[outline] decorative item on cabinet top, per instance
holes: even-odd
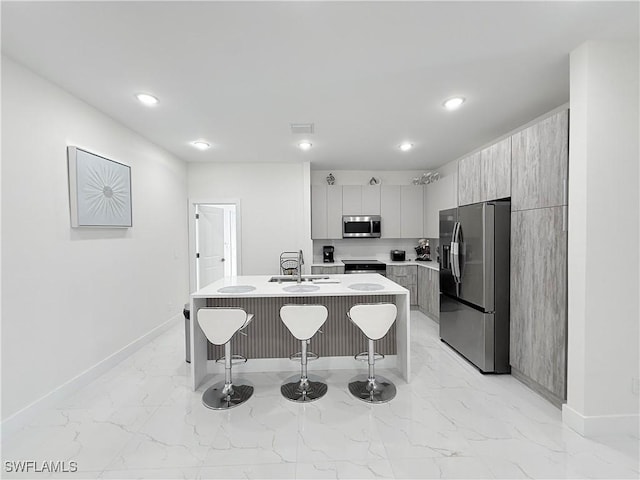
[[[412,181],[413,185],[423,185],[431,183],[437,181],[440,177],[440,172],[424,172],[421,177],[414,177]]]
[[[332,173],[328,173],[330,174],[326,177],[327,184],[330,185],[334,185],[335,183],[335,178]]]

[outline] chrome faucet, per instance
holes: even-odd
[[[298,274],[297,283],[300,284],[302,280],[302,266],[304,263],[303,250],[301,249],[299,250],[298,259]]]

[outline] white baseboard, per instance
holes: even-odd
[[[165,322],[86,370],[2,421],[1,427],[3,439],[27,425],[30,420],[39,413],[47,409],[55,408],[66,398],[100,376],[170,328],[177,322],[185,317],[178,313]]]
[[[562,415],[563,423],[584,437],[593,437],[609,435],[630,435],[636,437],[640,437],[640,415],[636,414],[620,415],[585,416],[576,411],[566,404],[562,405]]]

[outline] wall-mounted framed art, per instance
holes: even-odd
[[[74,146],[67,146],[71,219],[71,227],[106,227],[123,228],[132,227],[131,180],[131,167],[89,152]]]

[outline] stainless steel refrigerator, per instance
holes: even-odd
[[[440,338],[485,373],[509,373],[509,299],[510,255],[510,201],[493,201],[464,206],[440,212]]]

